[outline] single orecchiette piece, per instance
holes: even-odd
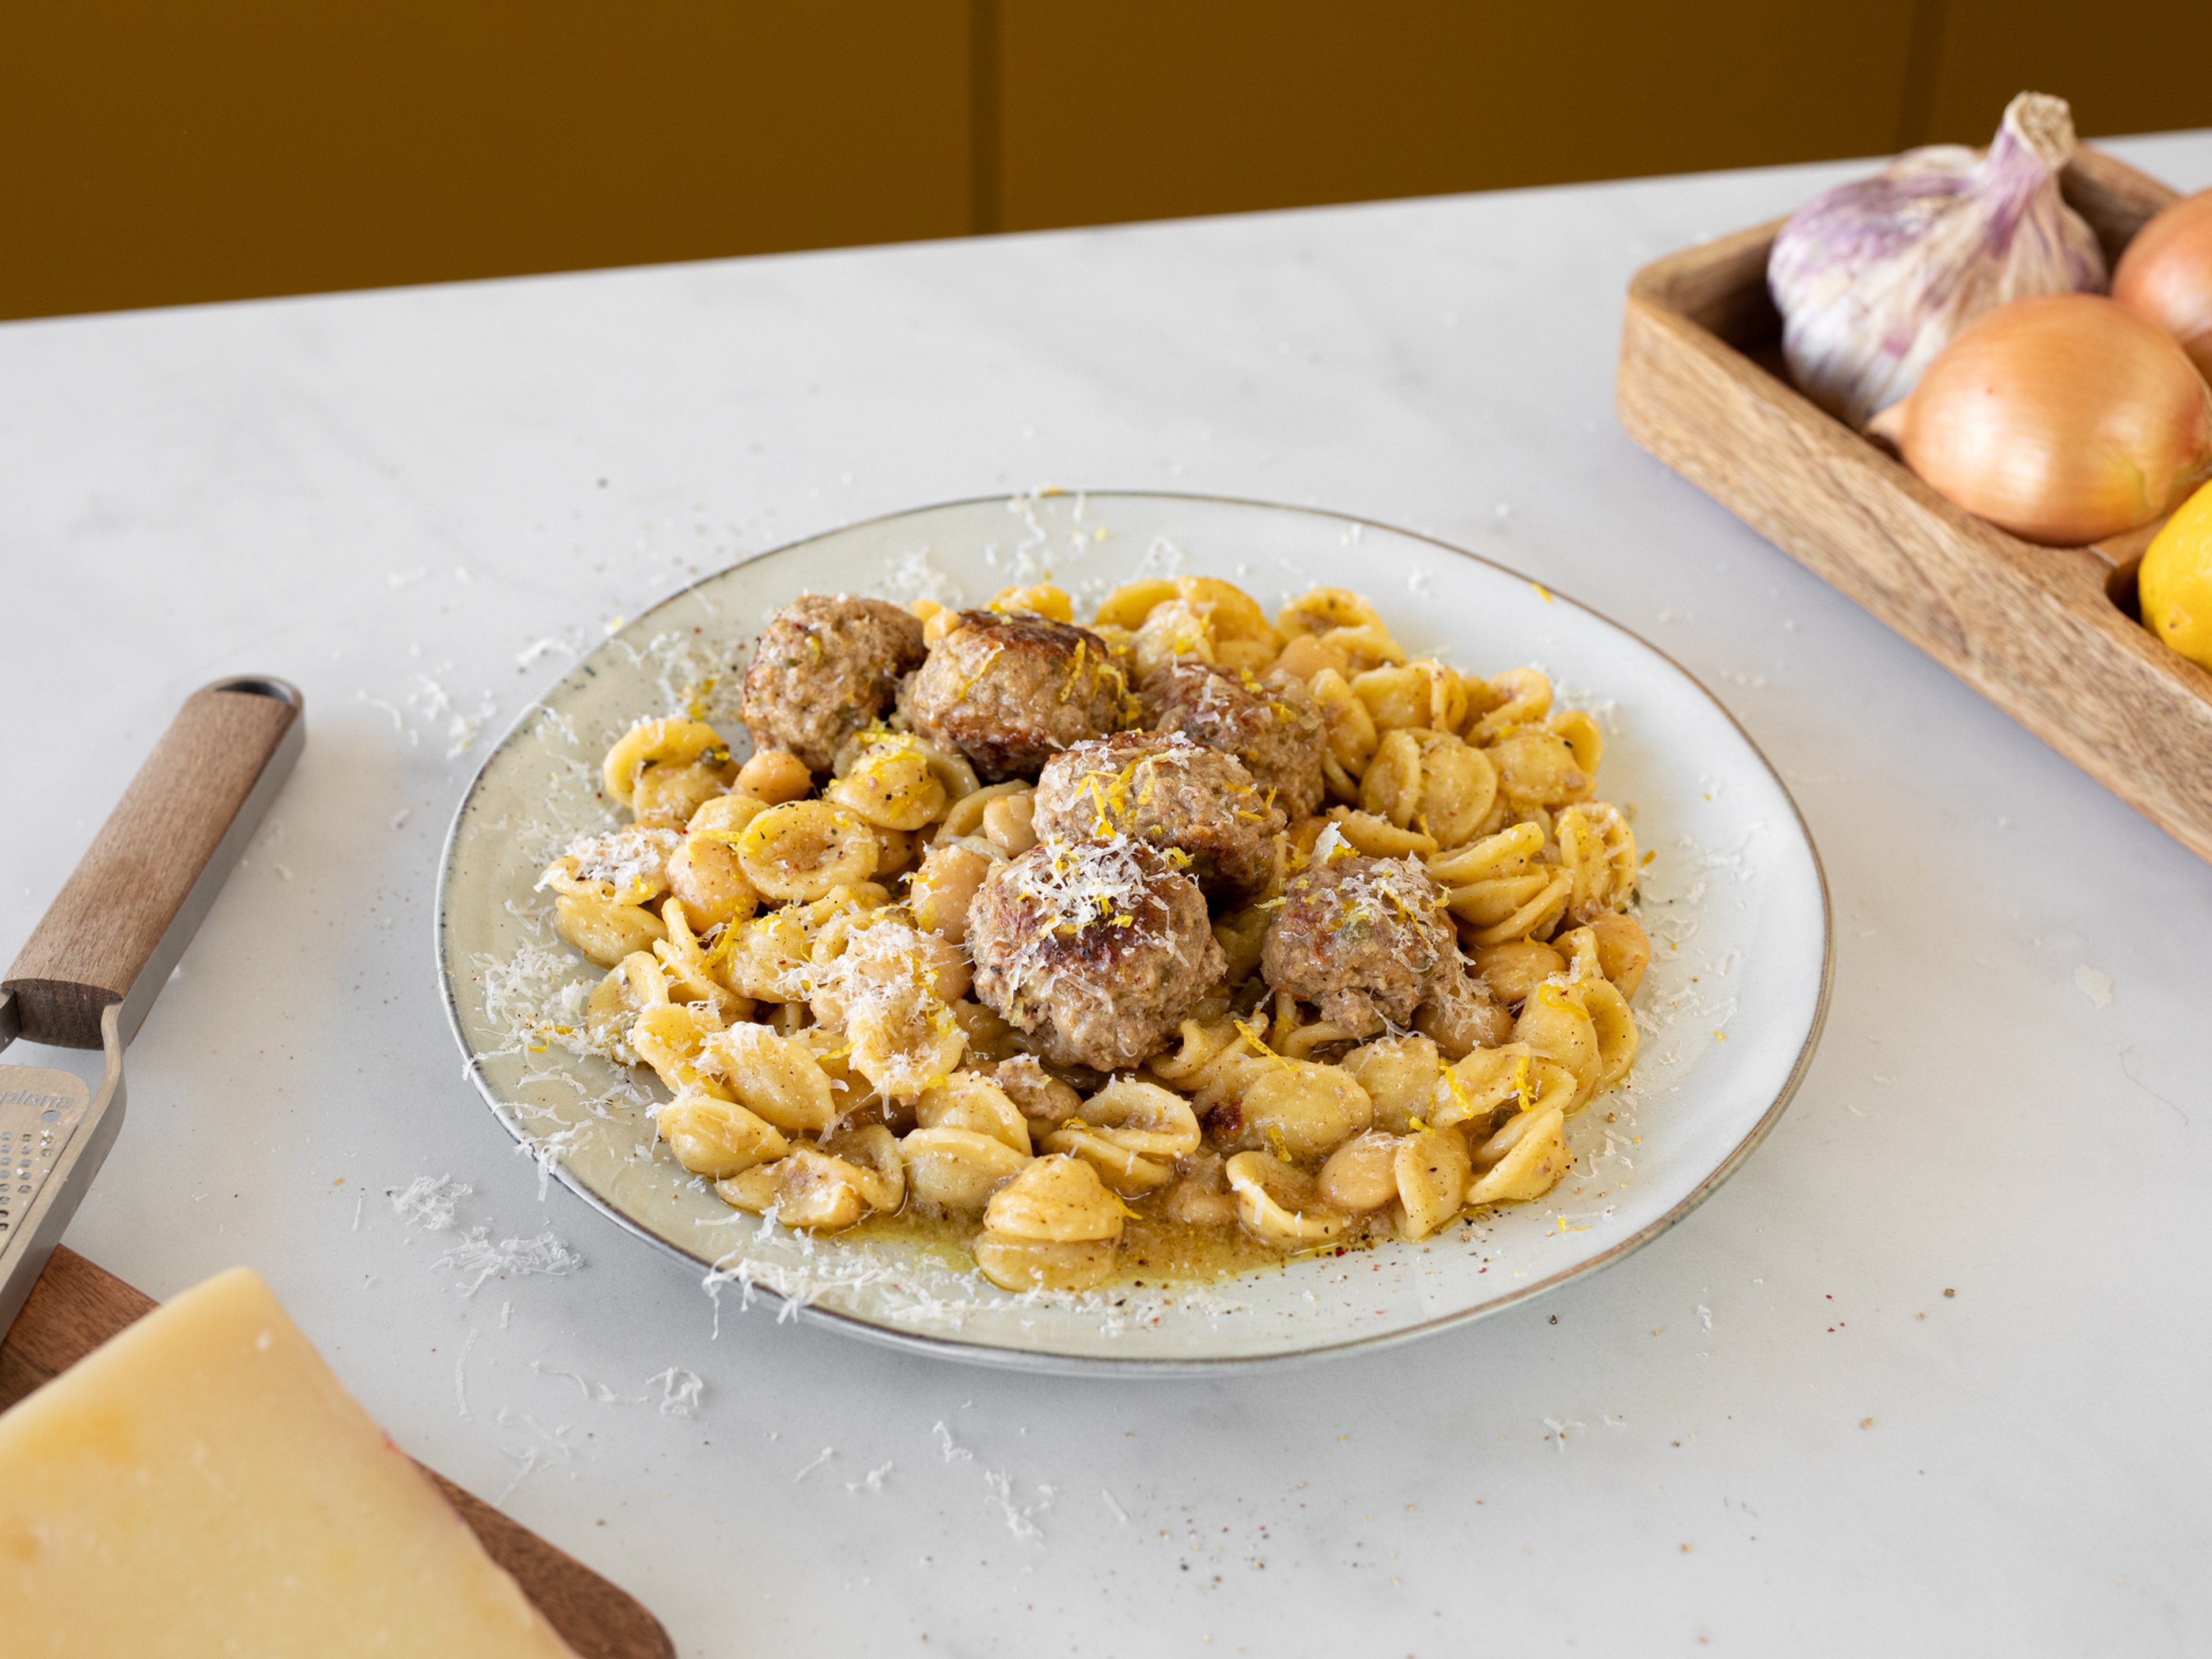
[[[789,1143],[777,1129],[741,1104],[696,1091],[684,1091],[656,1110],[656,1121],[660,1137],[667,1141],[679,1164],[690,1172],[717,1180],[735,1176],[757,1165],[784,1157],[790,1150]]]
[[[1081,1160],[1063,1156],[1047,1156],[1032,1160],[1015,1182],[994,1194],[986,1215],[986,1227],[1005,1237],[1059,1243],[1120,1238],[1126,1214],[1121,1205],[1101,1183],[1094,1169]]]
[[[653,944],[652,951],[662,965],[672,996],[676,1000],[713,1004],[724,1020],[749,1016],[752,1011],[750,1000],[736,994],[713,975],[707,956],[687,922],[682,902],[672,899],[662,905],[667,937]]]
[[[971,1129],[946,1125],[916,1128],[899,1141],[910,1193],[919,1204],[938,1212],[971,1212],[983,1209],[994,1191],[1018,1175],[1030,1160],[1027,1153],[1015,1149],[999,1138]]]
[[[718,771],[730,767],[728,748],[713,727],[701,721],[675,719],[640,720],[608,750],[603,764],[603,781],[607,794],[623,806],[634,806],[637,783],[649,770],[660,768],[683,769],[699,764]],[[681,816],[687,818],[700,802],[694,801]],[[723,781],[723,787],[735,777],[733,771]]]
[[[1366,811],[1350,811],[1340,807],[1332,809],[1328,819],[1337,826],[1343,841],[1357,852],[1376,858],[1427,858],[1438,851],[1436,839],[1421,830],[1396,826],[1385,818]]]
[[[1572,880],[1567,912],[1577,921],[1586,922],[1625,907],[1634,892],[1638,873],[1637,847],[1632,830],[1620,810],[1604,803],[1571,805],[1558,815],[1553,827],[1561,865]]]
[[[1472,1182],[1465,1196],[1468,1206],[1533,1200],[1551,1189],[1571,1166],[1572,1158],[1564,1138],[1565,1113],[1557,1108],[1540,1114],[1522,1113],[1476,1152],[1476,1164],[1489,1164]]]
[[[688,923],[695,933],[750,919],[758,908],[759,895],[745,874],[730,838],[738,833],[693,830],[671,858],[666,870],[672,896],[683,908]]]
[[[1277,629],[1286,637],[1324,634],[1337,629],[1382,626],[1381,619],[1368,599],[1351,589],[1317,586],[1288,603],[1274,619]]]
[[[772,899],[810,902],[825,896],[835,888],[867,881],[877,867],[879,849],[868,823],[848,810],[822,800],[790,801],[758,814],[741,833],[737,849],[744,871],[758,891]]]
[[[1413,1119],[1431,1110],[1432,1092],[1443,1068],[1436,1042],[1429,1037],[1417,1035],[1386,1037],[1356,1048],[1344,1057],[1341,1065],[1367,1092],[1371,1103],[1375,1125],[1395,1134],[1408,1133]]]
[[[841,752],[837,775],[823,791],[823,799],[851,811],[864,821],[882,830],[918,831],[942,817],[951,802],[945,785],[919,738],[889,731],[870,734],[865,745]]]
[[[1204,613],[1218,644],[1247,641],[1263,647],[1271,659],[1283,641],[1255,599],[1232,583],[1210,577],[1184,575],[1174,579],[1178,598]],[[1256,668],[1257,663],[1242,665]]]
[[[824,1140],[822,1150],[842,1160],[854,1173],[854,1180],[864,1200],[874,1210],[888,1213],[899,1210],[906,1197],[906,1176],[896,1137],[881,1124],[866,1124],[837,1131]]]
[[[666,927],[659,916],[638,906],[612,902],[592,896],[564,893],[556,897],[555,926],[561,937],[597,966],[612,968],[633,952],[647,950],[667,935]]]
[[[1565,971],[1566,961],[1553,945],[1528,939],[1477,948],[1472,956],[1475,975],[1498,1002],[1512,1005],[1522,1003],[1545,980]]]
[[[725,1092],[697,1064],[709,1038],[720,1032],[722,1024],[711,1005],[663,1002],[641,1007],[630,1026],[629,1043],[673,1094],[694,1091],[719,1094]]]
[[[1335,667],[1326,667],[1312,677],[1310,691],[1322,717],[1325,744],[1323,775],[1332,793],[1348,802],[1359,799],[1363,776],[1376,750],[1380,738],[1370,712],[1354,694],[1345,675]]]
[[[700,807],[723,794],[734,781],[735,772],[725,751],[715,751],[715,757],[682,766],[663,764],[647,767],[637,777],[629,805],[638,823],[672,829],[684,827]]]
[[[1572,872],[1535,860],[1546,842],[1545,830],[1537,824],[1523,823],[1491,835],[1455,853],[1430,860],[1430,872],[1448,889],[1447,902],[1454,915],[1469,926],[1472,945],[1479,949],[1530,937],[1553,926],[1564,912],[1573,887]]]
[[[1271,665],[1276,670],[1311,684],[1316,677],[1327,671],[1342,677],[1350,672],[1350,654],[1316,635],[1301,635],[1289,640]]]
[[[1133,631],[1139,628],[1154,608],[1178,598],[1175,583],[1164,578],[1140,580],[1115,589],[1097,607],[1095,623]]]
[[[1576,1077],[1577,1085],[1569,1109],[1578,1109],[1591,1095],[1602,1063],[1594,1022],[1583,999],[1554,981],[1541,985],[1527,999],[1515,1024],[1514,1042],[1565,1068]]]
[[[1501,1116],[1569,1108],[1579,1089],[1579,1079],[1572,1071],[1553,1060],[1535,1054],[1526,1043],[1518,1042],[1474,1052],[1444,1070],[1432,1088],[1427,1121],[1431,1128],[1468,1125],[1477,1135],[1486,1134]]]
[[[776,1221],[799,1230],[836,1231],[854,1225],[870,1208],[861,1188],[867,1175],[846,1160],[802,1146],[773,1163],[759,1164],[715,1183],[715,1193],[732,1207],[754,1213],[774,1212]]]
[[[1010,1096],[994,1082],[973,1072],[957,1072],[928,1085],[921,1092],[915,1105],[916,1121],[922,1127],[956,1128],[987,1135],[1026,1158],[1032,1151],[1028,1121]]]
[[[1351,679],[1376,668],[1401,665],[1407,661],[1407,653],[1381,624],[1371,623],[1330,629],[1320,635],[1321,643],[1342,654],[1347,664],[1346,673]]]
[[[988,609],[1006,614],[1031,614],[1065,624],[1073,621],[1073,602],[1066,592],[1048,582],[1029,586],[1015,586],[1002,589],[991,599]]]
[[[984,1231],[973,1248],[979,1267],[993,1283],[1010,1291],[1087,1289],[1101,1282],[1111,1271],[1124,1224],[1124,1211],[1119,1200],[1103,1186],[1092,1166],[1082,1159],[1056,1155],[1034,1159],[990,1198],[984,1212]]]
[[[1444,732],[1406,727],[1385,732],[1362,780],[1359,802],[1364,811],[1401,829],[1413,827],[1432,840],[1428,853],[1464,843],[1489,814],[1498,794],[1498,775],[1485,753]]]
[[[1042,1144],[1051,1152],[1079,1156],[1095,1166],[1107,1187],[1127,1197],[1158,1189],[1173,1179],[1175,1160],[1198,1151],[1201,1135],[1198,1121],[1187,1100],[1158,1085],[1123,1076],[1082,1103],[1079,1115],[1050,1133]]]
[[[1392,666],[1369,669],[1351,680],[1352,692],[1368,709],[1378,731],[1419,727],[1441,733],[1455,732],[1466,720],[1467,694],[1458,673],[1432,659],[1420,659]]]
[[[1353,1218],[1322,1203],[1310,1177],[1295,1166],[1263,1152],[1247,1151],[1228,1159],[1226,1177],[1237,1199],[1239,1219],[1246,1230],[1261,1241],[1281,1248],[1294,1249],[1323,1243],[1342,1235]]]
[[[709,957],[726,984],[740,994],[763,1001],[787,1003],[805,1002],[811,982],[812,939],[803,915],[794,908],[781,908],[730,927]]]
[[[738,1024],[705,1037],[692,1061],[697,1071],[719,1080],[726,1092],[766,1121],[792,1133],[820,1133],[841,1115],[829,1077],[809,1048],[759,1024]]]
[[[1595,780],[1576,764],[1573,751],[1564,739],[1541,726],[1523,726],[1486,747],[1487,754],[1497,772],[1500,797],[1510,812],[1524,814],[1535,808],[1553,809],[1589,799]]]
[[[1490,678],[1469,700],[1481,707],[1466,734],[1468,742],[1486,747],[1518,726],[1541,721],[1550,711],[1553,696],[1552,686],[1545,675],[1531,667],[1510,670]]]
[[[1568,744],[1577,769],[1594,779],[1601,763],[1605,744],[1602,731],[1594,716],[1583,710],[1573,709],[1553,714],[1546,722],[1547,728]]]
[[[1360,1085],[1337,1066],[1279,1058],[1247,1086],[1236,1109],[1241,1121],[1235,1144],[1268,1150],[1285,1160],[1299,1161],[1319,1158],[1342,1141],[1368,1127],[1373,1118],[1372,1103]]]
[[[566,853],[546,868],[536,885],[562,895],[595,897],[611,904],[646,905],[655,901],[668,890],[667,862],[682,844],[682,836],[672,830],[632,825],[610,834],[584,837],[572,843]]]
[[[1628,1003],[1608,981],[1596,977],[1581,981],[1547,981],[1526,1000],[1514,1028],[1514,1041],[1574,1073],[1579,1085],[1570,1110],[1577,1109],[1626,1075],[1640,1042]]]
[[[1422,782],[1417,819],[1443,848],[1465,843],[1490,816],[1498,794],[1498,775],[1485,752],[1439,732],[1423,741]]]
[[[1457,1128],[1431,1129],[1407,1139],[1397,1148],[1394,1162],[1396,1191],[1402,1216],[1401,1232],[1410,1241],[1426,1237],[1451,1220],[1464,1205],[1474,1168],[1466,1139]]]
[[[1177,659],[1193,659],[1210,664],[1218,662],[1214,633],[1206,615],[1191,604],[1178,598],[1155,607],[1135,632],[1133,648],[1138,678],[1143,680]]]
[[[630,1027],[636,1014],[645,1007],[668,1002],[665,973],[655,957],[641,951],[625,957],[590,992],[586,1006],[585,1041],[592,1049],[623,1065],[642,1063],[629,1042]]]

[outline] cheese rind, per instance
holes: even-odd
[[[147,1316],[0,1417],[0,1597],[9,1652],[57,1659],[132,1654],[135,1659],[284,1659],[406,1655],[429,1659],[574,1659],[571,1652],[431,1484],[348,1394],[257,1274],[237,1268],[207,1281]]]

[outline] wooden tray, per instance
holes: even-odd
[[[511,1574],[580,1659],[674,1659],[674,1646],[653,1614],[619,1589],[481,1500],[429,1470],[426,1471],[497,1562]],[[156,1306],[154,1300],[64,1247],[57,1248],[0,1349],[0,1411],[15,1403]]]
[[[2212,860],[2212,675],[2160,644],[2136,619],[2135,572],[2151,527],[2096,547],[2051,548],[2023,542],[1951,504],[1897,460],[1816,406],[1789,384],[1780,355],[1781,324],[1765,278],[1778,221],[1663,258],[1638,271],[1629,289],[1617,391],[1619,414],[1632,438],[1931,656],[2202,857]],[[2114,258],[2152,214],[2177,198],[2174,191],[2105,155],[2086,149],[2066,168],[2061,187]]]

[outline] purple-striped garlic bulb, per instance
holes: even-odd
[[[1767,267],[1770,289],[1784,319],[1784,353],[1797,387],[1856,428],[1911,391],[1926,367],[1961,328],[1988,311],[2021,296],[2106,289],[2106,266],[2094,232],[2061,198],[2057,175],[2077,146],[2069,106],[2056,97],[2024,92],[2012,100],[1985,157],[1962,145],[1930,146],[1907,152],[1881,174],[1831,189],[1792,216],[1776,239]]]

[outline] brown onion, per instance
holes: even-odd
[[[2112,296],[2156,322],[2180,343],[2201,372],[2212,378],[2212,191],[2184,198],[2154,216],[2128,245],[2113,272]]]
[[[2103,296],[2074,294],[2020,299],[1988,313],[1959,334],[1930,364],[1911,396],[1879,414],[1867,429],[1894,444],[1913,471],[1957,504],[2027,540],[2058,544],[2087,544],[2160,517],[2212,473],[2212,392],[2172,337],[2136,313]]]

